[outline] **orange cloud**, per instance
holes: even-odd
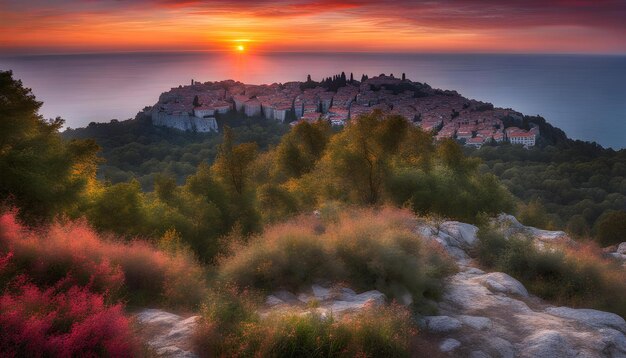
[[[336,1],[332,0],[269,0],[251,1],[152,0],[116,1],[58,0],[53,3],[43,0],[20,1],[0,0],[0,48],[4,51],[31,51],[48,52],[178,50],[231,50],[233,40],[244,38],[251,41],[249,48],[258,51],[431,51],[518,52],[626,52],[626,4],[620,0],[559,0],[551,2],[540,0],[511,0],[506,2],[493,0],[467,0],[427,1],[399,0],[392,3],[369,0]]]

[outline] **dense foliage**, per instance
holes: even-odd
[[[36,100],[30,89],[23,87],[21,81],[13,80],[11,72],[0,71],[0,174],[0,200],[19,207],[21,218],[31,223],[44,220],[49,220],[55,215],[65,211],[74,206],[95,170],[97,145],[91,140],[80,140],[64,141],[58,133],[63,124],[63,119],[45,120],[37,113],[42,104]]]
[[[521,207],[520,218],[522,222],[544,228],[561,228],[576,236],[582,237],[595,236],[604,244],[616,243],[620,238],[606,238],[609,232],[618,232],[623,229],[623,220],[613,220],[607,221],[606,216],[613,212],[620,212],[622,216],[626,214],[626,150],[617,151],[606,149],[592,143],[567,140],[555,145],[526,149],[518,146],[504,145],[493,147],[484,147],[479,150],[472,151],[471,155],[481,158],[485,164],[481,170],[495,174],[508,189],[528,205]]]
[[[435,145],[431,136],[408,124],[403,118],[376,111],[357,119],[343,131],[336,133],[324,122],[298,124],[281,139],[277,146],[260,153],[257,144],[237,141],[237,131],[225,125],[223,138],[216,147],[216,156],[211,165],[201,163],[194,174],[187,177],[183,185],[178,185],[177,178],[164,173],[155,176],[153,192],[143,193],[139,182],[135,181],[112,184],[96,182],[75,211],[67,212],[71,216],[85,216],[96,229],[126,236],[160,237],[170,230],[175,230],[197,256],[206,262],[211,262],[224,249],[220,238],[230,233],[246,236],[260,231],[264,223],[282,220],[303,211],[312,211],[329,200],[359,205],[407,205],[417,212],[473,221],[482,213],[495,214],[512,208],[512,198],[491,175],[480,175],[477,161],[464,157],[459,146],[450,140]]]
[[[376,289],[385,293],[390,297],[399,299],[408,292],[413,296],[415,310],[420,311],[433,310],[425,304],[426,300],[439,297],[443,277],[454,271],[454,265],[440,249],[427,243],[412,231],[415,224],[414,216],[407,210],[387,209],[376,211],[352,210],[344,208],[341,214],[329,215],[326,220],[306,217],[268,228],[262,236],[253,239],[245,245],[233,248],[234,255],[222,261],[218,273],[220,279],[235,286],[265,290],[273,290],[281,287],[294,291],[320,280],[330,280],[334,282],[344,282],[353,288],[363,291]]]
[[[261,157],[257,171],[257,182],[265,181],[265,185],[280,193],[262,212],[287,210],[293,207],[313,209],[325,201],[334,200],[360,205],[379,205],[383,203],[392,203],[399,206],[407,205],[418,213],[432,213],[473,222],[481,212],[493,214],[511,209],[512,199],[491,175],[479,175],[477,161],[464,157],[459,146],[452,141],[444,141],[435,145],[430,135],[411,125],[401,116],[387,115],[378,110],[366,115],[360,116],[339,133],[332,135],[324,122],[314,124],[300,123],[284,138],[276,149]]]
[[[101,148],[100,156],[105,160],[98,167],[98,178],[113,183],[127,182],[134,178],[139,181],[143,190],[152,190],[155,179],[158,175],[167,175],[175,178],[177,183],[183,183],[186,177],[194,173],[199,165],[203,163],[210,164],[215,160],[222,137],[215,133],[192,133],[164,127],[153,126],[149,115],[142,112],[137,115],[135,119],[124,121],[112,121],[108,123],[92,123],[84,128],[68,129],[61,135],[68,139],[93,139]],[[231,113],[218,118],[218,126],[222,132],[225,125],[232,126],[235,138],[239,142],[255,142],[262,150],[276,144],[287,130],[288,126],[261,118],[245,118],[240,114]]]

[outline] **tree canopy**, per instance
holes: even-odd
[[[75,206],[89,181],[95,177],[98,147],[93,140],[78,140],[64,141],[58,133],[64,122],[61,118],[46,120],[38,113],[42,103],[36,100],[30,89],[24,87],[21,81],[15,80],[10,72],[0,72],[0,173],[0,198],[19,209],[19,216],[23,221],[32,222],[47,220],[69,208]]]

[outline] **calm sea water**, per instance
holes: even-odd
[[[436,88],[456,90],[466,97],[490,102],[501,107],[509,107],[530,115],[539,114],[574,138],[592,141],[615,148],[626,148],[626,56],[516,55],[404,54],[308,54],[301,53],[245,54],[197,53],[144,53],[7,57],[0,57],[0,69],[10,69],[45,103],[42,110],[45,117],[64,117],[69,127],[85,126],[88,122],[131,118],[145,106],[154,104],[160,93],[178,85],[190,83],[191,79],[206,81],[232,79],[255,84],[304,80],[309,73],[316,80],[342,71],[354,73],[356,80],[364,73],[373,76],[381,73],[399,75],[404,71],[409,79],[427,83]]]

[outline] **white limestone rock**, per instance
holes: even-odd
[[[525,226],[518,221],[514,216],[506,214],[501,214],[497,217],[496,222],[506,237],[516,234],[523,234],[528,236],[533,239],[539,248],[543,248],[543,243],[550,243],[558,241],[563,241],[569,243],[573,243],[573,241],[564,231],[554,231],[544,230],[529,226]]]
[[[195,358],[199,356],[189,351],[187,351],[175,346],[167,346],[155,350],[156,354],[160,357],[175,358]]]
[[[349,300],[358,294],[353,290],[349,288],[343,287],[340,290],[340,297],[344,300]]]
[[[416,228],[416,233],[421,236],[427,238],[432,236],[436,234],[436,230],[430,226],[426,225],[421,225]]]
[[[485,273],[484,271],[474,267],[470,267],[463,271],[463,272],[467,274],[476,275],[484,275]]]
[[[464,325],[468,326],[477,330],[481,330],[490,329],[493,325],[493,324],[490,318],[477,316],[462,315],[457,317]]]
[[[156,309],[144,309],[135,315],[135,318],[139,324],[147,328],[144,332],[149,332],[149,337],[146,337],[148,345],[153,348],[158,356],[163,357],[180,357],[187,358],[195,357],[197,356],[187,348],[192,346],[191,341],[199,320],[201,316],[193,316],[185,318],[178,315]]]
[[[268,295],[266,298],[265,303],[266,305],[271,307],[275,306],[286,303],[273,295]]]
[[[445,333],[458,330],[462,326],[461,322],[457,319],[447,316],[428,316],[424,318],[427,329],[432,332],[441,333]]]
[[[496,219],[496,221],[501,227],[503,229],[507,232],[517,231],[521,230],[525,228],[525,226],[520,223],[513,215],[505,214],[500,214]]]
[[[470,352],[469,357],[470,358],[491,358],[491,356],[480,350],[476,351],[474,351]]]
[[[324,300],[330,299],[332,296],[331,290],[328,288],[323,287],[319,285],[312,285],[311,287],[313,294],[314,295],[316,299],[323,301]]]
[[[548,243],[558,241],[565,241],[570,242],[571,240],[565,232],[561,231],[552,231],[544,230],[532,227],[526,227],[527,232],[533,239]]]
[[[492,291],[497,292],[508,293],[518,295],[523,297],[527,297],[529,296],[528,292],[521,282],[508,275],[504,273],[498,272],[494,272],[483,275],[478,278],[480,282]]]
[[[451,352],[455,350],[461,346],[461,341],[460,343],[457,339],[449,338],[445,340],[439,345],[439,349],[443,352]]]
[[[145,309],[135,315],[136,320],[140,323],[145,324],[155,325],[161,327],[173,327],[173,325],[182,320],[182,317],[171,313],[156,309]]]
[[[300,303],[301,302],[298,298],[297,296],[290,292],[285,290],[280,290],[273,293],[273,296],[284,302],[292,304]]]
[[[616,251],[617,253],[622,255],[626,255],[626,242],[623,242],[619,244],[617,249]]]
[[[521,343],[520,356],[526,358],[562,357],[563,358],[575,357],[576,353],[568,339],[560,332],[553,330],[541,330],[528,337]]]
[[[369,301],[379,305],[384,304],[386,300],[386,296],[382,293],[379,291],[375,290],[371,290],[356,295],[355,297],[354,295],[354,300],[359,301],[365,301],[365,302]]]
[[[473,225],[456,221],[445,221],[441,226],[440,230],[456,240],[457,246],[467,248],[473,247],[478,240],[477,236],[478,228]]]
[[[358,311],[370,306],[379,306],[382,304],[378,301],[373,299],[367,299],[363,300],[341,301],[334,301],[329,305],[321,307],[326,308],[330,310],[333,314],[341,314],[349,312],[353,312]]]
[[[487,346],[493,351],[497,353],[497,357],[506,358],[515,358],[515,350],[513,344],[506,340],[500,337],[494,336],[496,337],[487,337]]]
[[[199,320],[200,320],[200,316],[192,316],[174,324],[165,337],[167,341],[180,341],[192,336]]]
[[[599,332],[602,338],[601,339],[604,344],[603,350],[609,352],[611,356],[616,357],[620,356],[626,357],[626,336],[620,332],[613,329],[608,328],[606,329],[600,329]]]
[[[577,309],[566,307],[549,307],[545,312],[555,316],[571,319],[595,328],[610,328],[615,329],[623,333],[626,333],[626,321],[618,315],[613,313],[600,311],[592,309]]]

